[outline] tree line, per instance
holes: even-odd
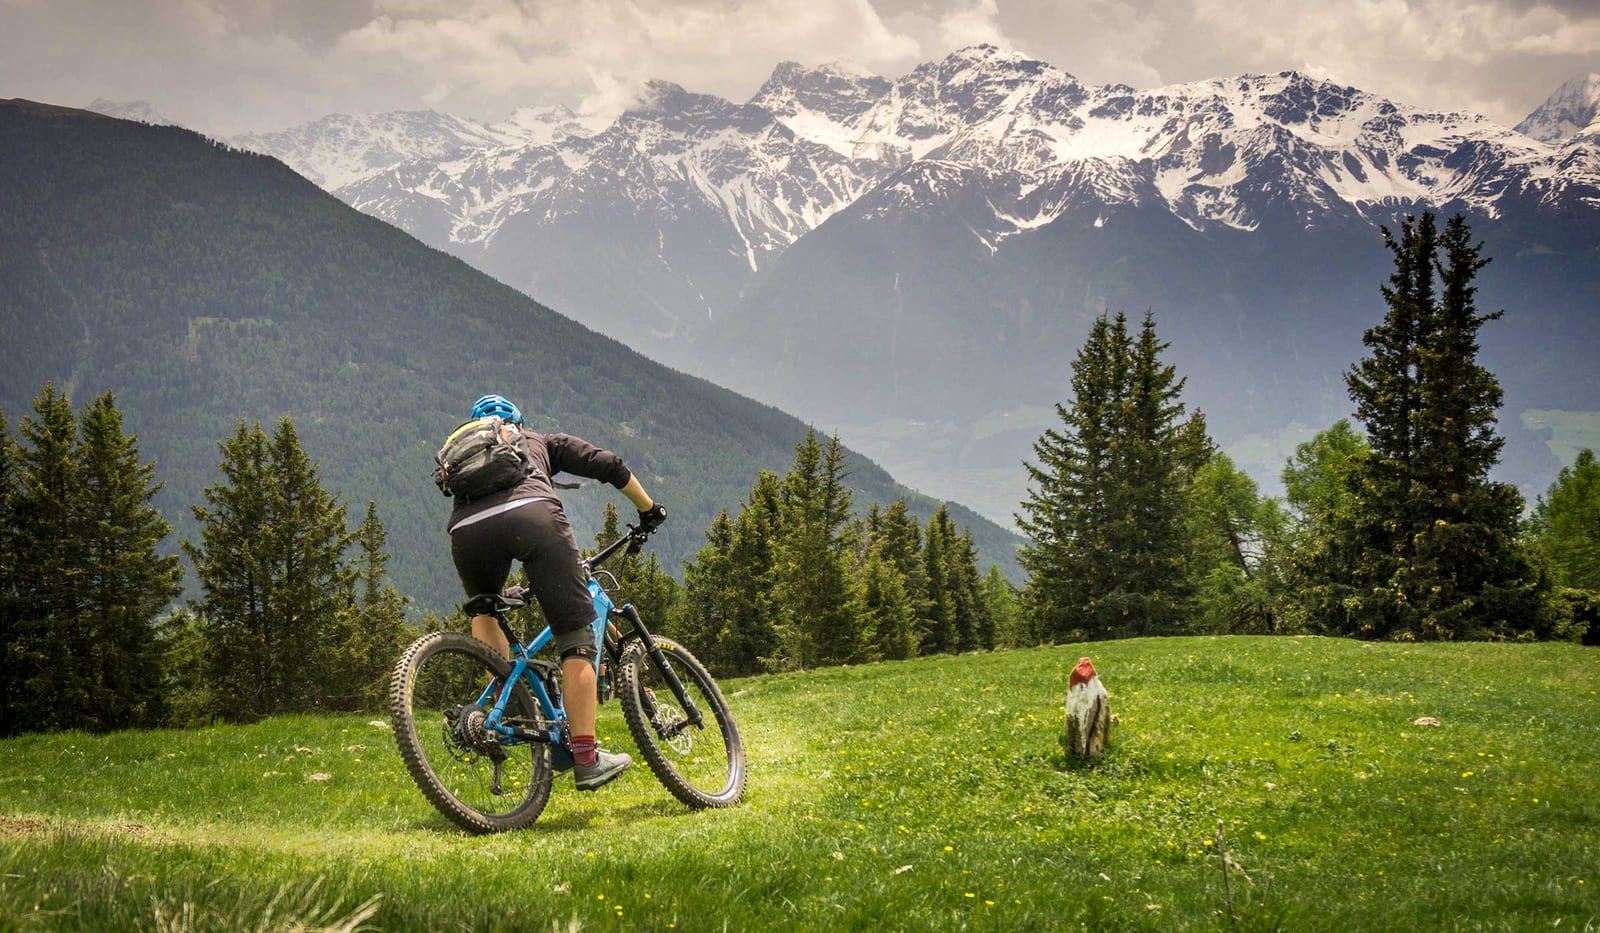
[[[1559,477],[1525,524],[1523,499],[1515,487],[1489,479],[1504,441],[1494,432],[1501,386],[1477,360],[1479,328],[1501,316],[1477,312],[1474,278],[1488,261],[1459,215],[1440,229],[1430,213],[1382,231],[1396,269],[1383,288],[1386,317],[1363,335],[1369,353],[1344,375],[1362,432],[1342,420],[1299,447],[1283,471],[1285,503],[1266,498],[1205,435],[1203,414],[1187,412],[1180,398],[1184,380],[1166,363],[1151,314],[1135,329],[1122,314],[1099,318],[1072,365],[1073,401],[1058,406],[1059,423],[1036,442],[1028,492],[1018,519],[1029,540],[1021,556],[1029,575],[1021,604],[1045,641],[1184,633],[1315,633],[1386,639],[1579,639],[1600,628],[1594,584],[1600,580],[1600,478],[1589,450]]]
[[[289,418],[280,421],[270,438],[258,425],[243,424],[220,445],[222,481],[205,489],[205,504],[192,507],[200,538],[180,545],[199,577],[203,595],[182,608],[170,608],[182,590],[180,557],[160,548],[172,528],[151,503],[161,487],[151,463],[143,463],[110,392],[99,396],[76,417],[67,395],[46,384],[14,439],[0,411],[0,643],[5,649],[0,676],[0,734],[71,729],[93,730],[253,719],[288,711],[376,709],[393,659],[412,636],[403,599],[385,580],[386,534],[372,502],[359,526],[349,528],[345,507],[326,491]]]
[[[855,512],[843,448],[837,435],[824,442],[808,429],[787,474],[762,471],[735,514],[724,508],[705,532],[707,542],[685,566],[682,584],[661,570],[655,557],[625,557],[612,566],[625,598],[639,607],[657,631],[682,641],[719,676],[731,676],[1019,646],[1015,590],[995,566],[982,573],[970,530],[957,528],[947,508],[939,508],[924,527],[903,499]],[[596,544],[608,543],[621,533],[615,509],[609,506]]]
[[[1559,476],[1525,521],[1518,491],[1488,478],[1502,445],[1494,430],[1500,385],[1476,359],[1479,327],[1499,316],[1475,309],[1473,278],[1487,262],[1459,217],[1440,230],[1426,214],[1383,236],[1395,260],[1384,319],[1363,337],[1370,353],[1345,374],[1361,430],[1342,420],[1299,447],[1283,469],[1284,502],[1265,497],[1208,437],[1203,413],[1188,411],[1151,313],[1134,325],[1121,313],[1097,319],[1071,366],[1072,399],[1057,406],[1060,423],[1039,437],[1017,520],[1028,540],[1020,555],[1028,579],[1019,591],[993,566],[981,573],[972,536],[941,507],[923,524],[903,500],[856,510],[841,440],[807,431],[786,474],[762,470],[735,511],[721,510],[678,581],[652,553],[611,564],[625,598],[723,677],[1097,638],[1194,633],[1320,633],[1382,639],[1575,639],[1600,633],[1600,465],[1587,449]],[[251,720],[283,712],[377,708],[392,659],[420,631],[458,625],[456,618],[413,616],[386,577],[387,535],[373,502],[358,523],[325,487],[290,418],[268,432],[244,421],[218,445],[220,478],[189,511],[198,532],[171,554],[162,547],[172,528],[151,503],[161,487],[108,392],[76,414],[64,393],[46,384],[14,436],[0,411],[0,733]],[[199,594],[175,610],[185,557],[199,578]],[[608,543],[622,532],[610,505],[596,543]]]

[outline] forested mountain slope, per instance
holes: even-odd
[[[651,362],[374,218],[358,213],[269,157],[233,150],[183,129],[133,123],[22,100],[0,102],[0,404],[13,428],[43,383],[55,380],[80,404],[110,388],[166,487],[157,502],[182,538],[193,528],[188,508],[217,476],[218,442],[244,419],[266,423],[290,415],[327,483],[360,513],[374,499],[389,530],[396,586],[423,605],[446,606],[457,598],[442,528],[447,507],[427,478],[432,451],[474,397],[495,390],[519,400],[535,428],[575,433],[618,451],[674,514],[657,540],[664,564],[674,570],[704,542],[703,530],[724,506],[735,511],[761,469],[786,470],[805,425],[787,414]],[[972,526],[983,560],[1014,572],[1014,536],[964,509],[952,509],[958,523]],[[850,464],[859,506],[907,494],[873,463],[855,456]],[[567,498],[581,540],[588,542],[604,501],[626,502],[593,484]],[[926,517],[937,503],[912,496],[913,509]]]

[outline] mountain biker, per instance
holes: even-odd
[[[632,763],[629,755],[596,748],[597,685],[594,664],[596,652],[590,625],[596,612],[581,569],[578,547],[550,478],[559,471],[606,482],[621,490],[639,511],[639,527],[649,532],[666,519],[666,508],[656,503],[617,455],[568,434],[539,434],[525,428],[521,409],[504,397],[490,393],[474,402],[470,418],[496,416],[519,428],[533,470],[515,486],[466,501],[457,499],[448,523],[453,561],[467,596],[502,592],[514,560],[522,562],[533,592],[551,628],[561,660],[563,703],[571,729],[574,780],[579,790],[594,790],[619,776]],[[494,616],[479,615],[472,617],[471,634],[509,658],[510,647]]]

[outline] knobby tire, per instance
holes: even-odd
[[[724,696],[707,670],[686,648],[672,640],[657,636],[656,641],[704,718],[699,728],[688,724],[684,709],[649,655],[642,641],[634,641],[625,648],[618,677],[618,697],[631,734],[652,772],[677,799],[694,809],[729,807],[738,802],[744,789],[746,769],[742,741]]]
[[[552,783],[548,744],[537,742],[504,745],[480,738],[485,733],[454,729],[451,724],[462,717],[461,707],[473,703],[492,677],[501,684],[510,673],[510,663],[487,645],[465,633],[443,632],[424,636],[409,647],[397,663],[390,680],[388,703],[399,753],[416,784],[433,806],[454,824],[471,833],[496,833],[524,828],[536,821],[548,801]],[[505,714],[510,719],[536,720],[537,707],[527,686],[519,682],[513,689]],[[500,793],[494,793],[492,756],[503,754]],[[477,746],[462,735],[479,735]]]

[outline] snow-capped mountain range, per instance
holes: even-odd
[[[1424,111],[1292,72],[1221,79],[1150,89],[1084,85],[1064,70],[981,45],[919,67],[896,81],[826,65],[815,70],[784,62],[748,103],[741,105],[653,82],[642,102],[604,129],[562,110],[523,111],[493,126],[429,111],[331,117],[280,133],[238,137],[233,143],[273,154],[358,207],[405,224],[407,215],[446,218],[453,244],[487,244],[512,215],[555,210],[573,186],[594,175],[589,162],[597,156],[635,160],[674,205],[686,195],[726,217],[752,267],[766,251],[779,251],[898,169],[918,160],[949,162],[1024,178],[1019,201],[996,205],[998,233],[1048,224],[1066,199],[1081,192],[1113,206],[1153,194],[1188,225],[1254,229],[1274,206],[1303,211],[1309,223],[1328,211],[1386,216],[1396,204],[1456,204],[1493,216],[1497,202],[1510,192],[1600,182],[1587,159],[1571,159],[1571,149],[1593,145],[1600,75],[1567,85],[1514,131],[1474,114]],[[399,193],[433,202],[426,211],[398,203]]]
[[[1514,351],[1537,362],[1506,379],[1509,404],[1600,411],[1600,377],[1565,353],[1600,339],[1600,262],[1600,74],[1567,84],[1514,130],[1475,114],[1434,112],[1293,72],[1229,77],[1152,89],[1087,85],[1052,65],[980,45],[891,79],[840,66],[780,65],[750,100],[739,104],[658,81],[623,115],[603,125],[557,109],[525,110],[496,125],[426,111],[331,117],[294,129],[231,140],[278,157],[357,208],[388,220],[573,317],[658,358],[847,433],[846,439],[928,492],[967,501],[1004,521],[1019,500],[1021,463],[1041,426],[1036,412],[1066,392],[1066,365],[1095,313],[1151,309],[1219,438],[1264,480],[1279,469],[1286,446],[1348,411],[1339,374],[1361,354],[1360,333],[1379,319],[1386,258],[1376,228],[1413,209],[1468,214],[1505,275],[1484,293],[1532,306],[1515,333],[1551,352]],[[992,503],[972,494],[969,486],[995,487]]]

